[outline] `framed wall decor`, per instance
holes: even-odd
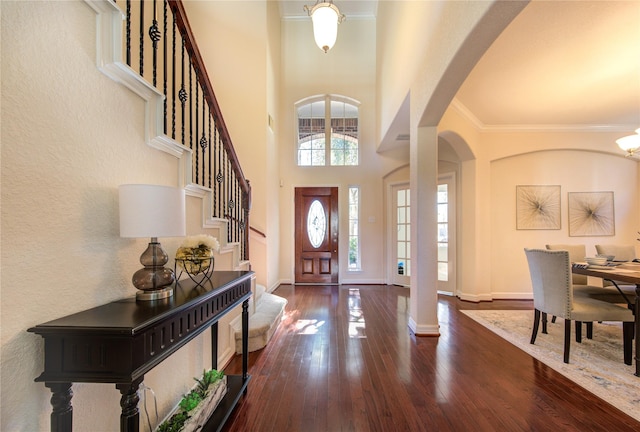
[[[569,236],[611,236],[615,235],[614,193],[610,192],[569,192],[568,197]]]
[[[561,208],[560,197],[561,189],[560,185],[518,185],[516,188],[516,230],[557,230],[561,229]]]

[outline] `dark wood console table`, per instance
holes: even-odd
[[[228,392],[205,427],[205,431],[220,430],[246,388],[250,377],[247,373],[248,365],[248,301],[251,294],[252,271],[215,271],[209,280],[197,286],[189,279],[176,285],[173,296],[161,300],[141,302],[131,297],[31,327],[28,331],[43,336],[45,345],[44,372],[35,380],[44,383],[52,392],[51,432],[72,431],[72,394],[71,386],[73,382],[95,383],[114,383],[121,394],[121,408],[120,431],[139,432],[138,390],[145,374],[205,330],[211,326],[212,368],[217,369],[218,320],[242,302],[242,328],[243,362],[242,375],[228,376]]]

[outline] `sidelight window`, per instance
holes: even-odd
[[[359,234],[359,187],[349,187],[349,256],[348,269],[351,271],[356,271],[361,269],[361,264]]]

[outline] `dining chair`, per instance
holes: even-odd
[[[530,343],[534,344],[537,336],[541,313],[551,314],[564,319],[564,363],[569,363],[571,335],[571,321],[576,321],[576,329],[584,322],[618,321],[623,323],[623,343],[624,363],[630,365],[632,361],[632,348],[634,317],[632,311],[626,307],[605,301],[596,299],[573,289],[571,263],[568,250],[557,250],[533,249],[525,248],[533,290],[534,302],[534,322]]]
[[[629,262],[637,259],[636,254],[635,246],[631,245],[595,245],[596,251],[598,255],[606,255],[613,256],[614,261],[624,261]],[[620,284],[611,280],[605,280],[605,285],[613,285],[623,297],[629,308],[633,310],[635,301],[635,285]]]
[[[598,255],[608,255],[613,256],[615,261],[632,261],[637,258],[636,255],[635,246],[631,245],[601,245],[599,244],[595,246]]]
[[[579,291],[583,294],[591,296],[595,298],[613,303],[624,304],[630,305],[635,297],[635,287],[619,287],[612,281],[605,280],[602,287],[589,286],[587,276],[578,274],[572,273],[573,291]],[[546,244],[546,250],[567,250],[569,254],[570,263],[578,262],[582,262],[587,255],[585,244]],[[590,339],[589,333],[593,330],[588,327],[588,336]],[[551,322],[555,322],[555,317],[553,317]]]
[[[584,244],[547,244],[546,247],[547,250],[566,250],[569,252],[569,256],[570,262],[583,262],[586,256],[586,248]],[[574,285],[587,285],[587,276],[578,274],[572,274],[572,281]]]
[[[598,287],[593,287],[589,286],[587,276],[572,273],[572,281],[574,291],[579,290],[585,294],[598,296],[600,300],[604,300],[614,303],[623,303],[624,299],[616,291],[610,290],[603,290]],[[569,258],[571,263],[584,261],[586,255],[586,246],[583,244],[548,244],[545,246],[547,250],[565,250],[569,252]],[[586,322],[587,332],[587,338],[592,340],[593,334],[593,322]],[[545,313],[542,314],[542,332],[547,334],[547,317]],[[576,326],[576,341],[581,342],[581,326]],[[550,322],[556,323],[556,317],[555,314]]]

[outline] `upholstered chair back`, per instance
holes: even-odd
[[[614,261],[633,261],[636,257],[636,253],[634,245],[596,245],[595,247],[598,254],[605,255],[610,255],[614,256]]]
[[[573,298],[571,271],[571,264],[567,250],[525,249],[532,283],[535,309],[563,318],[570,318]]]
[[[552,250],[566,250],[569,252],[569,256],[570,262],[582,262],[586,256],[586,248],[584,244],[547,244],[545,249]],[[576,274],[572,274],[572,281],[574,285],[587,285],[587,276]]]

